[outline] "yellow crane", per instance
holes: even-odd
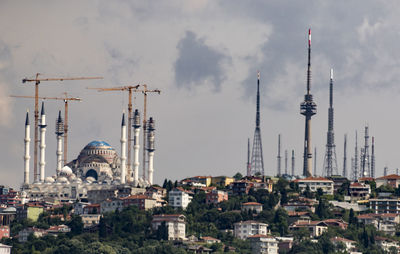
[[[38,73],[37,73],[34,78],[24,78],[21,83],[29,83],[33,82],[35,85],[35,107],[34,114],[35,120],[34,147],[34,181],[37,181],[38,179],[37,165],[38,165],[38,128],[39,112],[38,108],[39,90],[39,86],[40,82],[45,81],[57,81],[78,80],[103,79],[102,78],[104,77],[66,77],[46,78],[42,78],[38,77],[42,74]]]
[[[47,100],[63,100],[64,102],[64,114],[65,118],[64,125],[64,164],[66,164],[68,160],[68,102],[71,101],[81,101],[81,98],[73,97],[69,97],[68,98],[67,93],[63,93],[65,97],[42,97],[38,96],[38,99]],[[10,95],[10,97],[21,98],[36,98],[33,96],[26,96]]]
[[[124,86],[120,87],[102,88],[92,88],[88,87],[87,89],[91,89],[96,90],[99,92],[118,91],[126,91],[129,93],[128,112],[128,154],[127,159],[128,177],[128,181],[131,181],[131,154],[132,130],[132,117],[133,119],[132,111],[133,107],[132,102],[132,98],[133,92],[137,91],[140,85],[137,85],[133,86]]]

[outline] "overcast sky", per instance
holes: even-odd
[[[299,114],[299,105],[303,101],[306,87],[307,29],[312,28],[312,91],[319,112],[312,119],[312,145],[317,147],[317,171],[321,175],[326,141],[328,103],[329,69],[334,68],[335,141],[339,170],[343,171],[343,134],[348,133],[348,169],[354,152],[354,132],[358,131],[361,144],[365,124],[369,124],[370,134],[376,141],[376,167],[378,176],[383,174],[383,167],[387,164],[390,173],[400,166],[399,146],[400,138],[399,101],[400,34],[399,1],[304,1],[246,1],[234,0],[218,1],[196,0],[156,1],[0,1],[0,183],[18,187],[23,180],[24,123],[26,110],[30,109],[30,118],[33,126],[33,100],[8,98],[9,94],[34,95],[34,84],[21,84],[22,77],[34,77],[34,73],[43,73],[43,77],[88,76],[104,76],[102,81],[89,81],[41,82],[40,96],[61,96],[63,92],[82,98],[83,103],[70,102],[69,127],[69,160],[75,159],[85,145],[94,140],[103,140],[109,143],[120,153],[119,135],[122,111],[127,108],[127,93],[121,92],[100,93],[86,88],[144,84],[162,91],[161,95],[149,95],[148,115],[153,116],[156,122],[155,182],[161,184],[166,177],[173,180],[195,175],[233,175],[237,172],[245,173],[247,154],[247,138],[253,138],[255,123],[255,101],[257,70],[261,71],[261,125],[265,170],[268,175],[276,174],[277,138],[281,132],[283,150],[296,149],[296,173],[301,174],[304,132],[304,117]],[[63,110],[63,102],[47,101],[46,108],[48,125],[46,159],[46,176],[55,174],[56,161],[54,125],[58,110]],[[143,95],[137,94],[134,107],[143,110]],[[33,153],[31,153],[31,181],[33,168]]]

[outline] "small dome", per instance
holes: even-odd
[[[59,177],[57,180],[57,182],[62,183],[68,183],[68,179],[65,177]]]
[[[70,176],[69,174],[68,180],[71,181],[75,179],[76,179],[76,178],[75,174],[71,174]]]
[[[45,179],[45,183],[54,183],[55,181],[53,177],[46,177]]]
[[[60,175],[63,175],[68,176],[72,174],[73,174],[72,169],[70,167],[66,166],[64,166],[61,170]]]
[[[86,178],[86,181],[89,183],[91,183],[97,180],[93,177],[90,176]]]

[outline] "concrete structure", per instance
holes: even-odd
[[[208,244],[221,243],[221,240],[208,236],[205,236],[201,237],[201,240],[206,243]]]
[[[85,228],[88,227],[95,225],[98,225],[102,216],[101,214],[81,214],[82,221],[84,225]]]
[[[203,185],[201,186],[208,187],[211,185],[212,181],[212,177],[210,176],[193,176],[195,177],[190,177],[183,180],[181,181],[186,181],[194,183],[199,183]]]
[[[300,108],[300,113],[305,116],[305,128],[304,151],[304,156],[303,154],[304,159],[303,166],[303,175],[306,177],[311,177],[313,172],[312,167],[312,156],[311,133],[311,117],[316,114],[316,104],[313,100],[313,98],[310,92],[311,86],[311,29],[309,29],[308,48],[308,57],[307,80],[307,92],[304,98],[304,102],[301,103]]]
[[[232,188],[231,187],[233,194],[239,195],[244,194],[248,194],[249,190],[254,186],[254,183],[250,181],[246,180],[238,180],[240,181],[236,181],[231,184]]]
[[[157,230],[160,226],[164,224],[166,226],[168,234],[168,240],[182,240],[186,239],[186,234],[185,236],[186,230],[186,218],[184,215],[180,214],[172,214],[170,215],[162,214],[160,215],[155,215],[153,216],[152,225],[153,230]]]
[[[126,182],[126,162],[127,164],[126,159],[127,159],[126,154],[126,140],[127,142],[126,133],[125,114],[123,114],[121,126],[121,140],[120,138],[121,146],[121,184],[125,184]],[[128,127],[131,128],[131,126]],[[130,168],[130,165],[129,166]]]
[[[31,221],[36,222],[37,221],[40,214],[43,213],[44,209],[44,207],[39,205],[33,204],[29,204],[27,205],[23,205],[17,206],[17,209],[16,214],[17,220],[26,219],[33,220]]]
[[[222,176],[218,176],[216,177],[212,177],[211,179],[211,183],[214,185],[224,186],[224,187],[229,185],[230,184],[236,180],[232,177]]]
[[[376,187],[378,188],[383,185],[388,185],[394,188],[397,188],[400,184],[400,176],[395,174],[391,174],[391,175],[384,176],[382,177],[376,178]]]
[[[122,199],[118,198],[113,198],[115,199],[109,199],[105,200],[100,203],[100,214],[103,214],[109,212],[113,212],[117,210],[120,211],[124,208],[124,203]]]
[[[26,242],[27,241],[30,234],[32,234],[36,237],[39,238],[45,235],[47,235],[47,231],[46,230],[33,227],[34,228],[26,228],[18,232],[18,241],[22,243]]]
[[[279,249],[278,245],[278,241],[275,237],[266,235],[259,235],[261,234],[257,235],[249,236],[248,239],[250,241],[252,248],[252,253],[257,254],[278,254]]]
[[[263,208],[263,205],[259,203],[255,202],[249,202],[245,203],[242,203],[241,208],[242,211],[256,211],[254,212],[258,213],[262,212]]]
[[[221,202],[229,200],[228,199],[228,193],[224,191],[218,190],[213,190],[207,193],[206,194],[206,204],[217,204]]]
[[[148,181],[149,185],[152,185],[153,183],[153,176],[154,168],[153,164],[155,147],[154,138],[155,140],[155,125],[154,121],[152,117],[151,116],[148,122],[148,129],[147,127],[148,132],[148,136],[147,140],[148,142],[147,148],[148,154]]]
[[[234,236],[241,239],[245,239],[249,237],[249,236],[258,235],[265,235],[267,234],[267,230],[268,224],[263,223],[256,221],[248,220],[250,221],[243,221],[235,223],[234,224]]]
[[[10,226],[8,225],[4,225],[0,226],[0,239],[7,238],[11,237],[10,236]],[[1,251],[0,253],[1,254]]]
[[[350,184],[349,190],[349,194],[350,196],[353,200],[368,199],[371,193],[370,185],[357,182],[353,182],[355,183]]]
[[[302,228],[306,228],[310,233],[310,237],[319,237],[324,232],[328,230],[328,226],[325,222],[321,221],[300,220],[294,223],[289,226],[289,230],[294,231],[296,231]]]
[[[393,246],[397,251],[400,247],[400,246],[399,242],[388,238],[378,236],[376,237],[375,238],[375,243],[387,253],[390,253],[390,250]]]
[[[371,199],[369,200],[370,204],[370,208],[375,212],[373,213],[400,213],[400,198],[394,199],[385,198],[381,199]]]
[[[333,195],[334,191],[334,185],[333,181],[322,177],[306,177],[308,178],[294,180],[294,182],[298,183],[299,187],[302,192],[306,190],[307,186],[309,187],[311,192],[317,192],[318,189],[321,188],[324,194],[328,194]]]
[[[0,254],[11,254],[12,246],[10,246],[3,244],[0,243]]]
[[[63,164],[63,160],[62,155],[63,154],[62,150],[62,146],[63,146],[62,142],[64,131],[64,124],[61,115],[61,111],[59,111],[58,120],[57,118],[56,124],[56,128],[55,132],[57,139],[57,148],[56,152],[57,160],[57,166],[56,171],[58,176],[61,172]]]
[[[186,208],[190,202],[191,202],[192,198],[185,190],[179,187],[178,187],[176,188],[175,188],[169,192],[169,204],[171,207],[178,208],[186,209]]]
[[[133,195],[126,197],[120,199],[124,202],[123,203],[124,207],[131,206],[129,205],[134,205],[138,207],[141,210],[148,210],[153,208],[157,206],[157,200],[149,197],[145,195]]]
[[[136,186],[139,182],[139,150],[140,146],[139,143],[140,123],[140,117],[139,112],[136,108],[134,115],[133,123],[134,131],[134,159],[133,163],[134,169],[134,173],[133,180],[134,178],[134,183]]]

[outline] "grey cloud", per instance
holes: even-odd
[[[197,38],[196,34],[190,31],[187,31],[184,38],[180,40],[177,46],[178,52],[178,58],[175,63],[175,79],[178,87],[184,87],[188,89],[192,89],[196,87],[204,84],[207,82],[211,82],[216,90],[220,90],[221,84],[225,79],[225,76],[223,66],[224,61],[230,61],[230,58],[222,53],[206,45],[203,39]]]

